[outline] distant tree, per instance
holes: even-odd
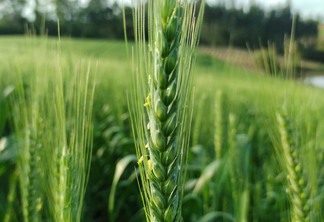
[[[112,4],[104,0],[90,0],[88,6],[83,9],[80,13],[81,20],[86,24],[84,35],[87,37],[95,37],[116,38],[123,38],[123,26],[121,13],[121,9],[116,3]]]
[[[252,2],[252,3],[248,11],[244,11],[243,9],[232,8],[228,8],[223,4],[212,6],[207,5],[205,9],[205,17],[201,37],[201,41],[203,44],[216,45],[231,45],[241,47],[246,47],[247,44],[254,48],[267,45],[270,42],[274,43],[279,52],[283,52],[285,36],[290,36],[292,27],[292,19],[293,15],[291,11],[290,3],[288,2],[286,6],[278,9],[274,9],[269,12],[267,12],[258,5]],[[296,20],[296,33],[295,38],[304,48],[315,47],[317,35],[317,22],[313,21],[302,21],[299,16]]]
[[[62,34],[73,35],[74,32],[78,32],[75,30],[78,28],[79,24],[78,25],[79,14],[81,9],[80,6],[80,0],[53,0],[55,5],[55,10],[58,21],[59,20],[61,28]]]
[[[265,24],[265,36],[268,38],[263,41],[268,41],[269,40],[274,43],[279,47],[276,48],[281,49],[283,49],[284,40],[285,36],[290,36],[291,32],[292,24],[292,16],[291,10],[289,6],[279,9],[270,11],[270,15]]]
[[[124,39],[123,9],[114,0],[90,0],[86,3],[81,4],[81,0],[35,0],[35,6],[33,12],[34,20],[30,21],[30,15],[27,15],[28,19],[24,18],[23,12],[29,0],[2,0],[6,5],[6,10],[1,14],[4,15],[0,19],[0,33],[8,33],[15,34],[24,32],[24,25],[29,22],[33,22],[36,28],[43,28],[45,19],[47,28],[49,35],[57,35],[57,20],[60,20],[60,27],[61,35],[65,35],[77,37],[106,38]],[[285,7],[271,10],[267,12],[252,0],[249,10],[238,9],[234,7],[235,1],[232,2],[223,0],[219,5],[206,5],[204,22],[202,28],[201,39],[201,43],[208,45],[219,45],[245,47],[247,43],[254,48],[267,45],[270,42],[274,43],[279,52],[283,52],[283,48],[285,36],[289,36],[291,32],[293,15],[291,9],[289,1]],[[295,38],[301,49],[315,48],[316,45],[318,32],[317,27],[318,23],[312,20],[306,21],[302,20],[300,16],[296,14],[296,27]],[[125,7],[126,25],[126,30],[129,38],[133,39],[132,7]],[[198,2],[202,0],[195,0]]]
[[[6,1],[0,2],[5,5],[4,6],[4,10],[0,12],[1,17],[0,24],[0,34],[22,34],[24,31],[24,25],[27,21],[25,17],[23,15],[23,11],[25,7],[27,2],[26,1],[28,0],[9,0],[11,1]]]
[[[59,20],[64,21],[72,21],[78,19],[78,15],[81,9],[81,0],[51,0],[55,6],[55,8],[56,14]]]
[[[227,26],[227,10],[224,5],[210,6],[207,4],[205,8],[204,21],[204,23],[202,27],[201,42],[204,44],[217,45],[227,45],[229,42],[230,34],[229,30]]]
[[[247,42],[250,46],[256,46],[256,44],[259,44],[260,39],[264,39],[265,37],[265,32],[264,28],[266,20],[265,14],[264,10],[257,5],[251,5],[251,6],[248,13],[246,14],[245,19],[245,24],[240,27],[245,30],[245,36],[246,42],[242,42],[242,40],[240,40],[240,45],[245,47]],[[247,27],[249,28],[244,28]]]
[[[299,15],[297,13],[296,18],[296,32],[295,34],[297,39],[299,39],[299,46],[302,50],[306,49],[311,50],[315,49],[315,48],[317,44],[318,28],[318,22],[311,20],[302,21]]]

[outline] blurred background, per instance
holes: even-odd
[[[284,111],[287,122],[291,122],[288,134],[297,145],[294,160],[302,170],[303,184],[313,208],[312,221],[324,222],[324,98],[323,94],[324,80],[324,0],[207,0],[199,47],[197,51],[194,70],[195,100],[189,152],[188,173],[184,194],[183,209],[184,221],[216,222],[231,221],[291,221],[291,195],[287,191],[285,166],[279,166],[281,156],[280,125],[276,117]],[[86,69],[84,63],[89,62],[89,72],[95,75],[97,83],[93,109],[94,140],[91,167],[82,215],[82,221],[144,221],[145,217],[138,187],[134,141],[132,136],[128,104],[126,93],[133,87],[130,76],[134,73],[130,55],[126,50],[124,28],[131,48],[134,39],[131,2],[137,0],[0,0],[0,221],[23,221],[17,163],[21,154],[17,144],[17,131],[12,124],[17,117],[12,112],[12,107],[22,105],[14,99],[19,91],[16,87],[20,81],[27,96],[32,93],[35,85],[45,89],[49,80],[40,78],[46,83],[33,82],[35,77],[51,76],[61,72],[67,77]],[[51,93],[43,97],[51,103]],[[69,88],[70,82],[66,79],[64,87]],[[34,105],[33,97],[26,96]],[[59,44],[57,38],[59,32],[61,37]],[[46,211],[42,216],[46,219]]]
[[[292,15],[296,15],[296,37],[303,40],[308,39],[308,46],[304,42],[305,47],[314,47],[319,30],[318,26],[324,17],[324,7],[321,1],[312,0],[308,1],[302,0],[298,1],[276,0],[269,1],[247,0],[233,0],[229,1],[219,0],[208,0],[207,4],[204,25],[204,31],[202,34],[202,43],[210,45],[230,45],[234,46],[245,47],[247,43],[259,45],[260,40],[263,44],[268,41],[277,41],[279,45],[280,40],[284,34],[289,35],[292,27],[291,19]],[[0,3],[0,34],[24,34],[27,27],[33,27],[37,33],[41,27],[46,27],[46,32],[50,35],[57,35],[57,29],[58,19],[60,22],[60,29],[61,35],[65,36],[89,38],[98,38],[123,39],[123,30],[122,7],[125,6],[125,14],[127,22],[127,28],[131,37],[132,20],[131,5],[130,0],[121,0],[117,1],[111,0],[2,0]]]
[[[296,59],[302,59],[320,62],[324,60],[323,46],[324,20],[324,4],[319,0],[274,0],[270,1],[252,0],[208,0],[207,3],[201,37],[201,46],[220,47],[215,56],[227,60],[229,55],[232,62],[242,65],[246,68],[252,68],[257,59],[238,61],[246,56],[247,49],[252,50],[271,47],[276,49],[276,53],[283,55],[285,48],[285,41],[290,39],[293,29]],[[125,15],[127,36],[129,40],[133,40],[132,9],[131,0],[121,0],[117,1],[111,0],[1,0],[0,5],[0,35],[21,35],[31,31],[37,34],[46,34],[50,36],[57,36],[59,22],[61,36],[80,38],[88,38],[124,40],[123,13],[123,6]],[[306,63],[301,64],[308,72],[313,70],[316,74],[319,70],[314,71],[316,64]],[[229,47],[237,49],[228,51]]]

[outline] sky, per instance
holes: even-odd
[[[292,4],[292,7],[294,11],[300,13],[303,17],[316,19],[320,16],[323,21],[324,15],[324,0],[290,0]],[[248,6],[251,1],[255,2],[263,6],[267,9],[269,9],[274,8],[278,6],[283,5],[288,1],[286,0],[205,0],[210,4],[215,4],[221,2],[226,2],[235,1],[237,6]],[[133,0],[116,0],[119,1],[130,2]]]

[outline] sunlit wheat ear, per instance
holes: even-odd
[[[309,190],[307,186],[307,181],[305,178],[305,173],[303,169],[303,165],[300,159],[300,148],[298,145],[298,139],[294,129],[293,125],[290,120],[285,114],[277,113],[276,115],[277,119],[278,127],[280,135],[281,148],[279,153],[283,154],[282,166],[285,171],[287,175],[287,190],[291,204],[291,222],[310,221],[309,217],[310,209],[309,203],[310,195]]]
[[[184,167],[187,157],[187,151],[191,120],[191,71],[193,63],[193,53],[198,41],[204,6],[204,2],[200,4],[199,12],[195,13],[197,7],[190,1],[162,0],[149,0],[147,6],[148,22],[148,49],[146,45],[145,28],[145,17],[146,13],[144,1],[137,1],[135,6],[134,15],[135,34],[137,45],[135,57],[136,61],[135,67],[134,92],[130,101],[130,111],[132,115],[132,122],[134,135],[136,142],[136,150],[139,161],[141,180],[142,185],[141,190],[146,216],[148,221],[168,222],[181,220],[181,205],[185,171]],[[198,14],[197,19],[194,14]]]

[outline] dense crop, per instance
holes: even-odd
[[[195,87],[194,93],[193,120],[188,150],[187,177],[183,191],[182,216],[185,221],[294,221],[297,199],[294,195],[293,185],[288,167],[293,167],[297,174],[300,190],[305,190],[305,196],[298,191],[305,200],[305,212],[310,221],[322,221],[324,209],[324,176],[324,131],[322,114],[324,109],[323,91],[298,83],[286,80],[281,80],[252,73],[248,73],[198,52],[193,82]],[[93,148],[89,181],[80,215],[82,221],[141,221],[145,220],[138,184],[138,164],[133,161],[135,152],[127,103],[127,94],[133,86],[129,82],[131,70],[125,58],[124,44],[120,42],[90,41],[63,39],[61,43],[60,63],[59,67],[57,62],[57,41],[50,39],[45,40],[12,37],[0,39],[0,110],[1,114],[0,135],[0,221],[22,221],[24,209],[22,203],[23,194],[20,190],[21,183],[16,179],[22,176],[19,172],[19,161],[24,154],[18,146],[19,136],[13,122],[18,117],[11,105],[19,106],[22,104],[9,102],[19,98],[17,85],[23,85],[23,89],[34,93],[36,88],[30,87],[32,73],[49,74],[57,73],[60,66],[65,77],[63,91],[68,92],[67,85],[71,85],[77,67],[78,61],[82,58],[98,67],[92,66],[90,74],[96,73],[95,79],[97,83],[93,106]],[[42,125],[42,121],[34,122],[48,130],[36,131],[47,136],[38,143],[50,146],[56,137],[49,135],[48,131],[55,132],[57,122],[52,111],[50,115],[46,115],[47,125]],[[291,153],[294,163],[288,166],[285,159],[282,135],[285,131],[296,145],[299,154]],[[43,192],[44,202],[40,216],[43,221],[49,218],[52,201],[48,202],[51,195]],[[43,108],[50,109],[57,102],[54,98],[43,100],[44,93],[37,93]],[[49,92],[53,96],[56,91],[45,87],[53,84],[47,81],[48,84],[36,84],[42,91]],[[22,84],[18,83],[17,74],[24,76]],[[72,107],[67,96],[63,106]],[[66,134],[70,135],[73,124],[67,128]],[[286,122],[282,122],[278,115],[282,116]],[[45,172],[45,168],[39,168],[38,171]],[[74,176],[78,175],[77,171],[73,171]],[[36,94],[27,94],[29,98]],[[140,100],[144,110],[144,102]],[[41,160],[36,164],[44,164]],[[112,200],[108,202],[109,195]]]

